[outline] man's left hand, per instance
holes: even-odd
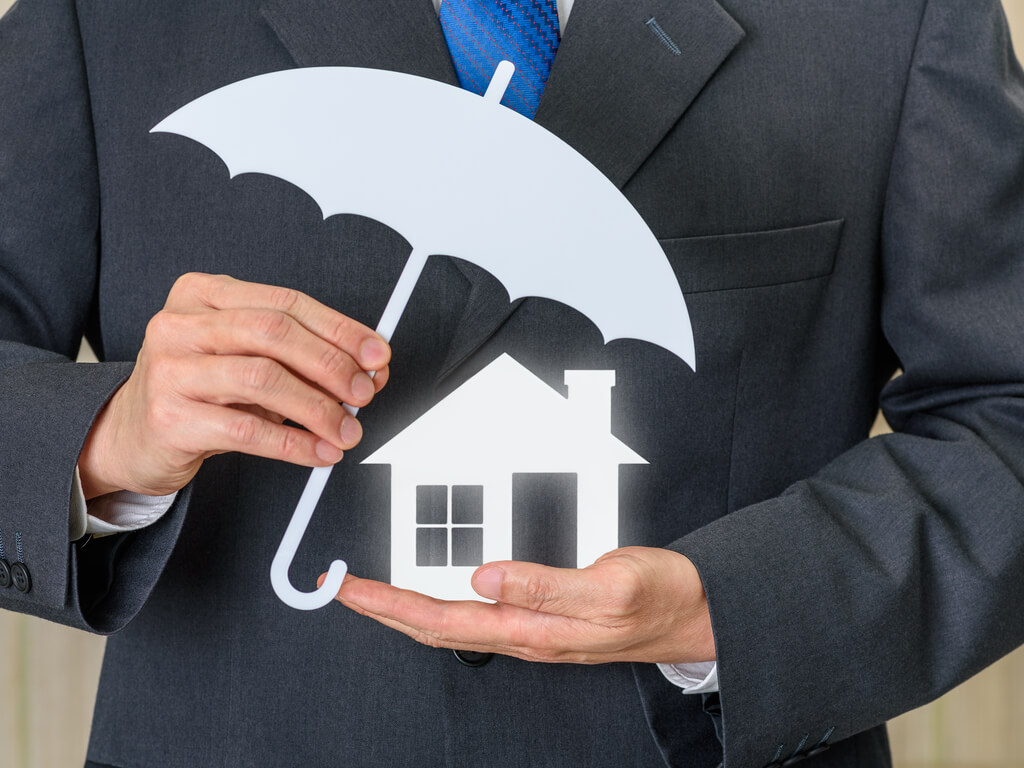
[[[505,654],[532,661],[592,664],[619,661],[682,663],[715,660],[715,650],[706,596],[698,573],[688,557],[660,548],[628,547],[609,552],[592,565],[582,569],[564,569],[523,562],[507,561],[484,564],[472,576],[473,589],[483,597],[497,601],[493,604],[474,601],[444,601],[375,581],[348,576],[336,598],[348,607],[429,646]]]

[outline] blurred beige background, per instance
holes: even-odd
[[[104,647],[103,639],[16,614],[0,612],[0,765],[16,768],[56,768],[83,765],[93,701]],[[934,703],[896,719],[889,726],[896,768],[1024,768],[1024,647]],[[1024,40],[1024,0],[1003,0],[1016,40]],[[0,15],[12,4],[12,0],[0,0]]]

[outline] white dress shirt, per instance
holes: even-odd
[[[177,494],[155,497],[146,496],[127,491],[120,491],[93,499],[87,503],[82,490],[79,474],[76,467],[71,501],[70,536],[72,542],[87,534],[102,535],[136,530],[150,525],[160,518],[169,509]],[[717,663],[710,661],[687,664],[657,664],[658,668],[669,681],[683,689],[686,694],[718,692]],[[557,6],[560,28],[564,31],[574,0],[557,0]],[[435,9],[439,11],[442,0],[433,0]]]

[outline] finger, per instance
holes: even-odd
[[[473,601],[442,601],[414,591],[402,589],[375,580],[354,578],[345,580],[336,597],[339,601],[358,612],[384,622],[401,624],[419,635],[418,641],[434,645],[449,642],[493,645],[508,649],[517,645],[516,628],[510,624],[510,616],[500,614],[501,606]]]
[[[500,653],[541,660],[566,660],[570,652],[578,659],[588,658],[587,647],[595,643],[593,635],[601,630],[574,619],[526,610],[512,606],[471,601],[444,601],[368,579],[354,579],[344,583],[338,594],[338,600],[354,610],[411,636],[419,642],[436,647],[444,647]]]
[[[472,576],[472,587],[481,596],[514,606],[540,612],[569,616],[593,621],[620,614],[632,598],[636,583],[628,569],[605,565],[596,565],[583,569],[568,569],[515,561],[484,564]]]
[[[275,413],[256,405],[233,404],[228,407],[242,412],[249,413],[277,424],[282,424],[285,420],[283,416]],[[211,455],[219,455],[228,452],[223,450],[215,451],[203,451],[202,454],[207,458]]]
[[[368,327],[328,307],[297,290],[237,280],[225,275],[210,275],[199,273],[189,273],[179,278],[171,290],[165,308],[171,311],[192,312],[202,309],[228,310],[253,308],[274,310],[290,315],[309,330],[350,355],[365,370],[379,370],[390,361],[390,348],[381,337]]]
[[[373,377],[373,380],[375,392],[380,392],[387,383],[390,377],[390,370],[389,366],[386,366],[377,371]]]
[[[239,404],[259,406],[305,427],[317,436],[339,448],[347,450],[355,446],[362,438],[362,428],[358,420],[346,412],[341,405],[322,392],[297,378],[277,362],[267,358],[238,356],[199,356],[177,374],[177,390],[188,399],[224,406]]]
[[[376,390],[372,379],[349,354],[311,332],[287,313],[265,309],[235,309],[212,313],[192,314],[165,313],[159,324],[152,324],[151,332],[180,344],[191,351],[220,355],[254,355],[278,361],[308,382],[333,395],[335,399],[359,406],[367,405]]]
[[[266,409],[257,405],[238,404],[236,403],[229,406],[230,407],[245,412],[251,413],[259,417],[280,425],[285,421],[285,417],[275,412]]]
[[[532,649],[501,645],[483,644],[469,640],[440,640],[417,628],[409,626],[399,621],[353,608],[358,613],[381,624],[404,634],[419,643],[435,648],[446,648],[457,650],[507,655],[529,661],[542,662],[562,661],[563,659],[548,658],[536,655]]]
[[[218,453],[235,452],[277,460],[308,467],[331,466],[342,459],[343,450],[307,431],[274,423],[251,413],[207,403],[192,403],[188,410],[188,419],[181,424],[175,441],[182,451],[189,455],[210,455]]]

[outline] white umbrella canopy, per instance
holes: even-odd
[[[664,347],[694,368],[693,340],[686,308],[677,280],[654,235],[618,189],[585,158],[560,139],[517,112],[465,90],[420,77],[380,70],[340,67],[284,70],[243,80],[206,94],[170,115],[152,130],[184,135],[212,149],[226,164],[232,177],[245,173],[263,173],[285,179],[311,195],[326,218],[339,213],[357,214],[380,221],[403,235],[420,255],[445,254],[475,263],[500,280],[513,299],[531,296],[553,299],[573,307],[597,325],[606,342],[623,338],[641,339]]]
[[[231,176],[258,172],[285,179],[310,195],[326,217],[352,213],[377,220],[398,231],[414,248],[376,329],[389,340],[429,255],[442,254],[465,259],[487,270],[505,286],[511,300],[526,297],[550,298],[576,309],[596,324],[605,342],[629,337],[661,346],[695,369],[694,342],[685,302],[674,273],[653,233],[621,192],[585,158],[553,134],[499,102],[515,68],[510,62],[501,62],[484,97],[433,80],[390,71],[343,67],[300,68],[260,75],[215,90],[178,109],[151,130],[186,136],[213,150],[225,163]],[[292,588],[287,572],[331,470],[314,469],[271,567],[271,581],[279,597],[291,607],[310,610],[324,606],[336,595],[347,568],[342,560],[334,561],[320,590],[306,593]]]

